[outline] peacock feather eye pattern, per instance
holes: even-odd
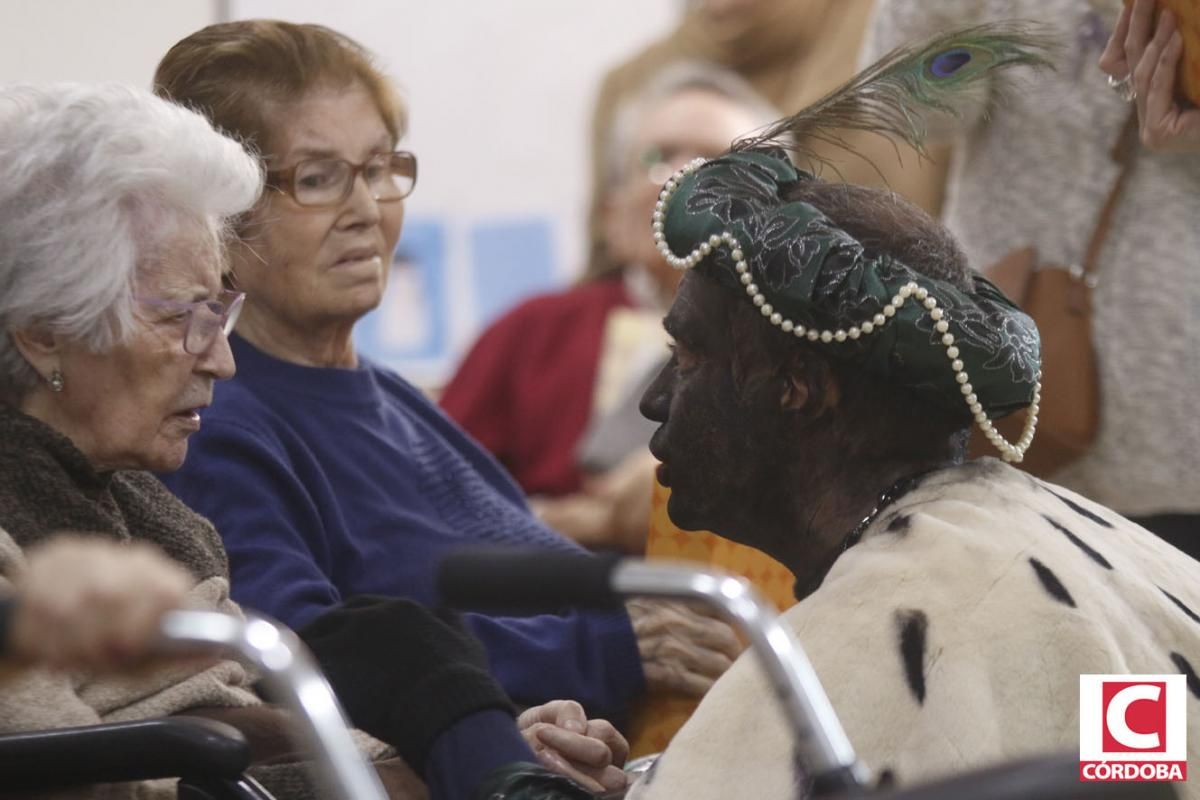
[[[972,61],[972,54],[966,48],[955,48],[937,55],[931,60],[929,67],[930,76],[934,78],[945,78],[949,77]]]

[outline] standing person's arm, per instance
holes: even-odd
[[[1100,68],[1113,79],[1129,81],[1138,115],[1140,139],[1143,145],[1154,151],[1200,154],[1200,108],[1186,106],[1178,100],[1180,64],[1184,57],[1183,41],[1174,13],[1165,9],[1154,22],[1155,0],[1134,0],[1133,5],[1124,7],[1100,61]]]

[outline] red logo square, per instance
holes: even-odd
[[[1165,681],[1110,681],[1104,683],[1102,689],[1102,740],[1104,752],[1113,753],[1153,752],[1164,750],[1167,737],[1167,690]]]

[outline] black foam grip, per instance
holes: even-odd
[[[458,551],[446,557],[439,567],[438,588],[443,604],[467,610],[518,613],[550,613],[569,606],[596,609],[617,608],[623,600],[611,587],[611,574],[621,560],[620,556],[548,552],[543,550],[495,548],[471,548]]]
[[[180,777],[236,778],[250,765],[251,749],[242,733],[231,726],[214,720],[181,716],[80,727],[30,731],[0,736],[0,795],[8,797],[10,793],[40,791],[98,783],[121,782]]]

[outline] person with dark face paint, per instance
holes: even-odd
[[[1196,674],[1200,564],[1109,509],[1015,469],[1033,442],[1041,389],[1040,342],[1034,322],[970,267],[950,233],[923,212],[887,191],[825,183],[793,166],[777,137],[786,131],[798,143],[850,121],[919,146],[930,108],[945,112],[976,77],[1044,63],[1044,44],[1034,31],[1007,23],[945,34],[923,47],[893,54],[831,97],[713,160],[692,161],[666,183],[653,216],[654,239],[669,263],[686,272],[664,326],[674,340],[673,356],[643,397],[642,413],[660,424],[651,441],[662,482],[672,487],[668,513],[682,529],[706,529],[769,553],[795,573],[798,604],[783,615],[805,648],[859,757],[877,776],[886,771],[906,785],[1017,758],[1080,748],[1080,674]],[[767,702],[772,695],[756,661],[744,656],[722,677],[630,798],[792,798],[806,779],[793,768],[791,734]],[[966,440],[973,424],[1001,456],[963,463]],[[1024,429],[1017,441],[1005,441],[991,421],[1026,409]],[[1192,709],[1189,737],[1192,756],[1200,752],[1200,716]],[[1180,680],[1167,703],[1196,704]],[[1180,796],[1200,797],[1190,784]]]

